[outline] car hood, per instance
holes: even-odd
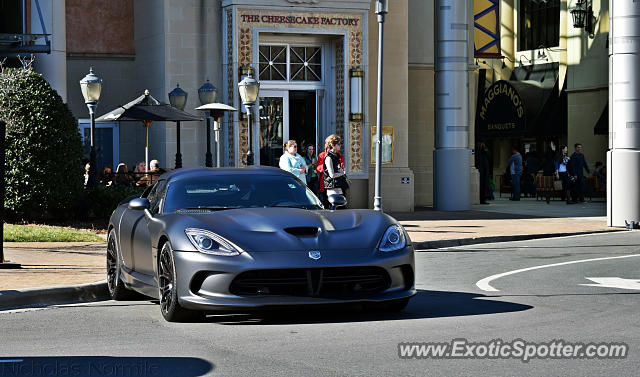
[[[272,251],[356,249],[375,248],[389,225],[397,223],[393,218],[378,211],[366,210],[341,210],[337,211],[321,210],[307,210],[291,208],[253,208],[228,210],[201,214],[172,214],[180,217],[177,225],[183,233],[185,228],[200,228],[212,231],[231,241],[246,251]]]

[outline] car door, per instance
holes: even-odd
[[[133,253],[134,245],[135,233],[142,223],[146,228],[145,216],[143,211],[129,209],[127,208],[120,219],[118,225],[119,233],[118,237],[119,241],[119,249],[124,267],[130,270],[135,269],[135,257]],[[143,194],[140,197],[146,198],[153,187],[153,186],[147,188]]]
[[[154,273],[154,261],[152,255],[152,249],[151,238],[149,230],[149,224],[150,220],[143,214],[143,219],[136,224],[132,229],[133,239],[133,246],[132,251],[134,262],[134,267],[135,271],[152,277]],[[158,180],[147,196],[150,205],[149,210],[155,217],[160,212],[160,208],[167,186],[167,179]]]

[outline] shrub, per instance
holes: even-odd
[[[113,211],[121,201],[133,195],[138,195],[142,193],[146,187],[112,186],[98,186],[97,188],[86,190],[86,198],[88,205],[88,216],[101,219],[106,218],[108,219]]]
[[[29,68],[10,68],[0,67],[0,119],[6,120],[7,126],[6,147],[5,206],[6,213],[11,217],[32,220],[70,216],[72,205],[82,195],[83,187],[82,146],[76,120],[62,99],[43,77]]]

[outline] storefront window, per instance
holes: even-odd
[[[259,80],[284,81],[322,81],[322,52],[321,47],[313,46],[299,46],[261,45],[259,48]]]

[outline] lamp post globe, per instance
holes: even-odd
[[[95,112],[100,97],[102,86],[102,80],[92,72],[92,67],[90,71],[80,82],[81,91],[83,95],[85,102],[89,110],[91,127],[90,138],[90,166],[87,184],[87,188],[93,188],[97,186],[97,173],[95,143]]]
[[[259,94],[259,88],[260,84],[252,75],[254,71],[250,68],[247,75],[238,85],[240,96],[243,104],[247,110],[248,133],[249,147],[247,153],[247,165],[249,166],[254,164],[253,153],[253,145],[251,131],[252,127],[251,118],[251,108],[257,99]]]
[[[198,94],[201,105],[215,102],[217,95],[217,91],[216,87],[211,84],[208,79],[198,90]],[[207,150],[205,156],[205,167],[211,167],[213,166],[211,150],[211,145],[210,116],[208,111],[205,111],[206,123],[206,144]]]
[[[176,89],[175,87],[168,95],[171,106],[180,110],[184,110],[188,97],[188,93],[181,89],[177,83]],[[175,169],[182,168],[182,158],[180,148],[180,133],[181,135],[180,126],[180,121],[176,121],[176,136],[177,148],[175,158]]]
[[[188,93],[179,87],[179,82],[177,85],[168,95],[171,106],[176,108],[180,110],[184,110],[188,97]]]

